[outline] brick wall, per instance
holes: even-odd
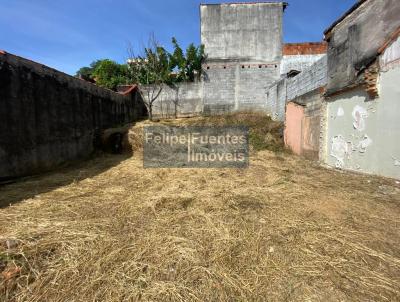
[[[322,54],[326,54],[327,52],[327,43],[325,42],[312,42],[308,43],[288,43],[283,45],[283,54],[284,56],[295,55],[305,55]]]

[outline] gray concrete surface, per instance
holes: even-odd
[[[282,19],[284,7],[284,3],[239,3],[237,4],[231,3],[217,5],[213,4],[204,4],[200,6],[201,20],[201,40],[204,45],[209,60],[232,59],[237,59],[250,61],[257,60],[266,62],[280,60],[282,53]]]
[[[132,122],[145,112],[140,99],[136,93],[125,96],[116,93],[67,75],[37,63],[9,54],[0,54],[0,180],[34,174],[52,169],[64,163],[88,157],[94,150],[102,130]]]

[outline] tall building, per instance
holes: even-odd
[[[207,59],[204,65],[203,95],[204,113],[214,113],[238,110],[264,110],[266,105],[265,91],[280,77],[280,64],[282,60],[283,38],[282,25],[283,13],[287,5],[283,2],[261,2],[257,3],[243,3],[205,4],[200,6],[201,18],[201,41],[205,48]]]

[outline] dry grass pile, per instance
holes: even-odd
[[[396,301],[400,300],[400,186],[392,180],[338,172],[321,168],[314,164],[285,153],[278,155],[269,151],[262,151],[252,155],[249,169],[161,169],[143,170],[141,159],[136,156],[129,158],[110,155],[95,159],[77,168],[62,171],[0,188],[0,203],[11,199],[24,201],[0,210],[0,301]],[[31,196],[26,192],[37,192]]]
[[[142,151],[143,133],[143,127],[150,125],[183,126],[245,126],[249,127],[249,142],[251,150],[254,151],[268,150],[276,152],[286,152],[283,140],[283,122],[273,121],[270,117],[265,114],[253,112],[241,112],[224,115],[215,116],[168,120],[163,120],[156,122],[145,121],[137,124],[129,130],[128,137],[134,151]]]

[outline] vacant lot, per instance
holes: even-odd
[[[140,151],[132,157],[104,155],[78,166],[0,187],[0,204],[15,202],[13,206],[0,209],[0,301],[400,301],[400,186],[393,180],[328,170],[279,150],[279,146],[266,144],[267,150],[252,153],[250,169],[163,169],[143,170]],[[257,135],[253,135],[255,149],[262,149],[264,142]],[[274,141],[273,135],[269,134],[268,141]]]

